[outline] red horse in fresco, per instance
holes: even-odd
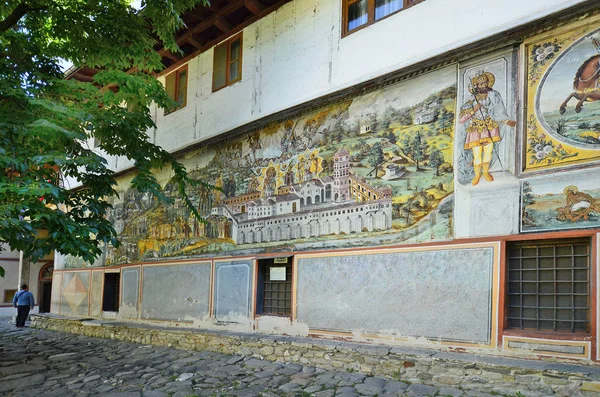
[[[600,100],[600,53],[599,55],[595,55],[585,61],[580,67],[576,73],[573,84],[573,91],[560,106],[559,110],[560,114],[565,114],[567,103],[574,97],[579,100],[575,108],[576,113],[578,113],[582,110],[584,101],[592,102],[593,101]]]
[[[573,80],[573,91],[560,106],[560,114],[564,114],[567,109],[567,103],[574,97],[580,100],[575,107],[575,112],[579,113],[583,107],[583,103],[586,101],[591,102],[600,100],[600,53],[599,55],[595,55],[584,62],[579,68],[575,74],[575,80]]]

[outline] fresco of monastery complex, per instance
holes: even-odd
[[[186,154],[181,160],[193,177],[214,184],[220,191],[198,188],[188,193],[206,222],[200,222],[191,215],[169,183],[170,176],[165,170],[156,176],[164,184],[166,194],[175,199],[174,205],[163,204],[128,187],[131,177],[123,177],[118,186],[119,198],[114,200],[110,217],[121,239],[120,248],[106,247],[104,265],[192,256],[294,251],[379,245],[450,239],[452,235],[453,183],[452,149],[456,94],[456,68],[450,67],[333,104],[287,120],[270,124],[259,130],[223,143]],[[67,267],[79,266],[68,260]]]
[[[527,71],[527,109],[525,122],[526,130],[526,147],[525,170],[534,170],[591,161],[600,160],[600,30],[597,17],[595,23],[586,22],[584,27],[580,23],[545,34],[542,38],[533,39],[526,47]]]

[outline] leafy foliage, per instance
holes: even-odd
[[[380,142],[378,142],[373,145],[371,152],[369,156],[369,163],[374,169],[374,177],[377,178],[379,170],[381,166],[385,161],[383,149]]]
[[[430,166],[434,168],[436,172],[436,176],[439,176],[439,168],[444,162],[444,157],[442,153],[439,149],[435,148],[434,148],[430,150],[429,161]]]
[[[103,244],[118,244],[116,233],[106,216],[111,207],[106,198],[115,194],[115,175],[103,156],[122,156],[133,161],[137,172],[131,185],[140,191],[153,193],[159,200],[167,200],[151,170],[170,166],[180,195],[194,213],[199,217],[186,194],[186,186],[200,185],[211,186],[189,178],[185,168],[168,152],[154,144],[145,132],[156,128],[150,110],[152,104],[171,110],[176,106],[154,75],[164,67],[155,49],[158,44],[173,52],[179,51],[174,38],[175,32],[184,26],[180,13],[208,0],[144,0],[141,10],[136,10],[125,0],[10,0],[0,4],[0,186],[0,241],[36,260],[54,251],[79,257],[90,262],[99,255]],[[61,60],[71,61],[76,65],[100,69],[91,83],[65,79],[60,67]],[[98,151],[87,144],[92,138],[102,143]]]
[[[424,135],[424,131],[425,130],[421,129],[413,135],[408,135],[404,137],[402,142],[401,147],[404,153],[409,156],[414,161],[416,166],[415,171],[421,171],[420,164],[425,158],[426,153],[428,148],[426,140],[422,136]]]

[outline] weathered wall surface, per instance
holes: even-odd
[[[143,267],[141,318],[146,319],[170,320],[183,321],[189,319],[202,319],[208,315],[209,306],[211,273],[211,262],[202,264],[187,264],[156,266],[147,266]]]
[[[424,337],[432,339],[490,344],[491,333],[494,250],[490,248],[454,249],[450,250],[440,249],[424,252],[401,252],[381,254],[297,258],[297,321],[307,323],[313,329],[382,333],[402,337]]]
[[[138,318],[139,287],[140,283],[140,268],[138,267],[123,269],[121,273],[121,286],[120,297],[121,299],[118,316],[125,319],[133,319]]]
[[[92,271],[92,284],[90,294],[90,316],[100,317],[102,313],[103,286],[104,273],[103,271]]]
[[[0,266],[4,268],[5,272],[5,277],[0,279],[0,300],[4,298],[5,294],[5,290],[18,290],[19,266],[19,253],[14,251],[2,251],[0,254]],[[15,316],[15,309],[13,308],[12,301],[0,301],[0,315],[7,317],[7,316]]]
[[[245,323],[249,325],[252,306],[253,274],[253,266],[251,261],[234,261],[232,262],[216,262],[215,267],[214,302],[215,308],[215,319],[220,322]]]

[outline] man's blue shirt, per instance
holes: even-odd
[[[14,297],[13,300],[13,304],[16,306],[28,306],[33,307],[34,305],[34,298],[33,294],[29,291],[25,291],[21,290],[21,291],[17,292]]]

